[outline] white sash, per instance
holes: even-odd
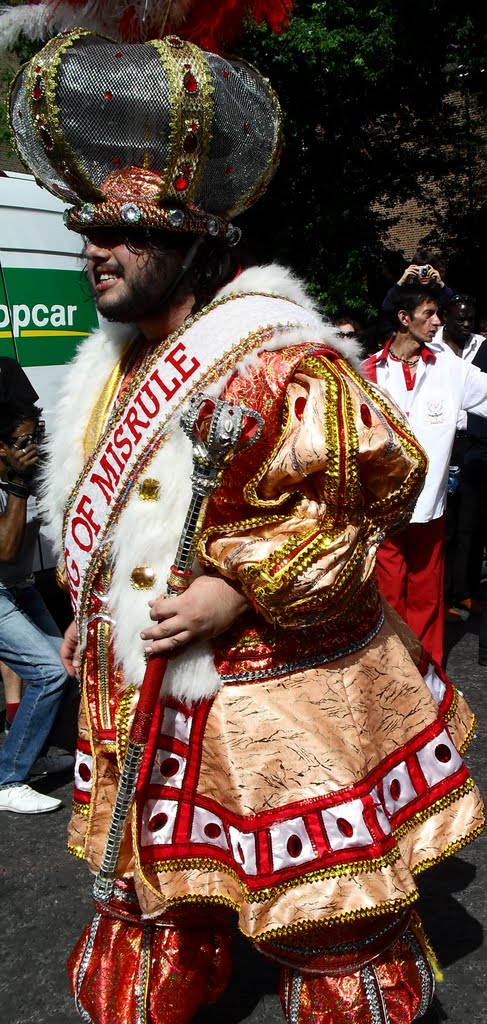
[[[304,327],[316,327],[320,322],[315,313],[287,299],[253,293],[246,295],[231,295],[215,303],[186,323],[145,361],[142,371],[136,374],[124,398],[111,415],[103,434],[77,482],[67,504],[64,526],[65,565],[74,609],[78,618],[82,615],[100,556],[107,544],[110,530],[115,524],[131,491],[177,422],[181,409],[190,394],[205,390],[228,375],[241,359],[264,344],[272,334]]]

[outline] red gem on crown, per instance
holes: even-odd
[[[191,153],[195,152],[198,147],[198,139],[195,132],[190,132],[184,140],[183,145],[184,152]]]
[[[198,83],[194,75],[189,71],[185,75],[183,81],[184,88],[190,93],[194,93],[198,91]]]

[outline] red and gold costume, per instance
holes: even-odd
[[[281,1001],[287,1024],[407,1024],[426,1013],[434,989],[426,942],[414,910],[417,874],[474,838],[483,826],[483,807],[461,756],[474,730],[473,716],[461,697],[391,612],[381,608],[374,572],[376,552],[385,535],[408,519],[422,483],[427,460],[401,417],[351,364],[335,330],[321,320],[301,285],[281,266],[249,269],[158,346],[114,328],[87,338],[71,368],[57,415],[45,504],[53,540],[59,542],[64,521],[63,557],[79,628],[82,656],[83,713],[69,845],[96,872],[100,868],[130,726],[145,668],[143,630],[148,624],[148,599],[164,593],[190,499],[191,445],[178,425],[182,408],[195,393],[204,392],[256,410],[264,429],[226,468],[208,506],[195,570],[226,577],[248,597],[249,612],[211,646],[196,642],[170,661],[154,716],[130,819],[118,857],[116,893],[102,902],[69,961],[73,987],[82,1018],[95,1024],[188,1024],[200,1005],[215,1000],[228,982],[231,918],[256,947],[282,965]],[[146,33],[188,28],[191,38],[212,40],[211,23],[201,36],[202,11],[232,23],[243,9],[280,26],[291,7],[289,0],[207,4],[114,3],[73,4],[90,26],[113,24],[117,40],[79,29],[51,40],[18,74],[11,91],[10,116],[20,155],[41,183],[72,206],[67,212],[68,226],[93,238],[111,229],[100,270],[112,278],[111,252],[135,227],[150,262],[146,231],[187,234],[180,275],[191,274],[187,298],[214,263],[221,270],[241,231],[231,222],[262,194],[275,171],[281,148],[280,103],[266,79],[244,62],[206,51],[174,35],[148,40]],[[65,4],[50,4],[53,24],[65,23]],[[161,321],[174,296],[170,289],[160,301]]]
[[[390,610],[381,608],[374,573],[375,552],[384,534],[404,518],[420,487],[426,458],[400,417],[331,344],[301,341],[289,346],[283,336],[270,350],[258,345],[253,356],[222,388],[223,397],[258,410],[266,424],[259,441],[232,461],[209,505],[198,555],[202,568],[237,582],[249,598],[249,613],[214,643],[214,665],[223,685],[217,694],[188,703],[170,694],[159,702],[138,788],[136,804],[118,863],[119,885],[110,906],[97,905],[97,915],[71,957],[73,984],[79,1004],[95,1022],[107,1021],[115,1003],[126,1020],[185,1024],[199,1005],[217,998],[228,978],[230,917],[236,913],[240,930],[283,967],[281,1002],[289,1024],[340,1024],[353,1018],[368,1024],[405,1024],[426,1011],[434,987],[420,924],[412,909],[418,895],[415,876],[476,836],[483,826],[482,805],[461,756],[473,733],[473,718],[464,700]],[[114,647],[111,555],[102,556],[89,602],[83,672],[84,706],[69,845],[72,852],[99,868],[131,718],[137,698]],[[156,457],[142,472],[161,502],[168,485]],[[131,390],[130,376],[116,376],[114,407]],[[94,441],[101,402],[86,422],[85,440]],[[131,501],[146,504],[151,488],[145,485]],[[119,551],[124,528],[122,507],[114,547]],[[159,541],[152,535],[142,539],[149,553]],[[146,354],[128,372],[140,376]],[[68,389],[81,377],[77,362]],[[147,579],[158,588],[146,563]]]

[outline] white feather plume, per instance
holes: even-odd
[[[88,0],[83,4],[74,6],[61,0],[48,0],[44,3],[0,8],[0,50],[13,46],[21,33],[33,41],[45,41],[59,32],[77,27],[81,27],[120,39],[120,20],[129,13],[131,22],[137,25],[141,40],[178,31],[192,5],[192,0],[121,0],[108,3],[104,0]]]

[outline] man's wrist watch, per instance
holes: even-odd
[[[8,490],[11,495],[22,498],[28,498],[31,492],[30,487],[26,478],[19,475],[11,468],[9,468],[6,473]]]

